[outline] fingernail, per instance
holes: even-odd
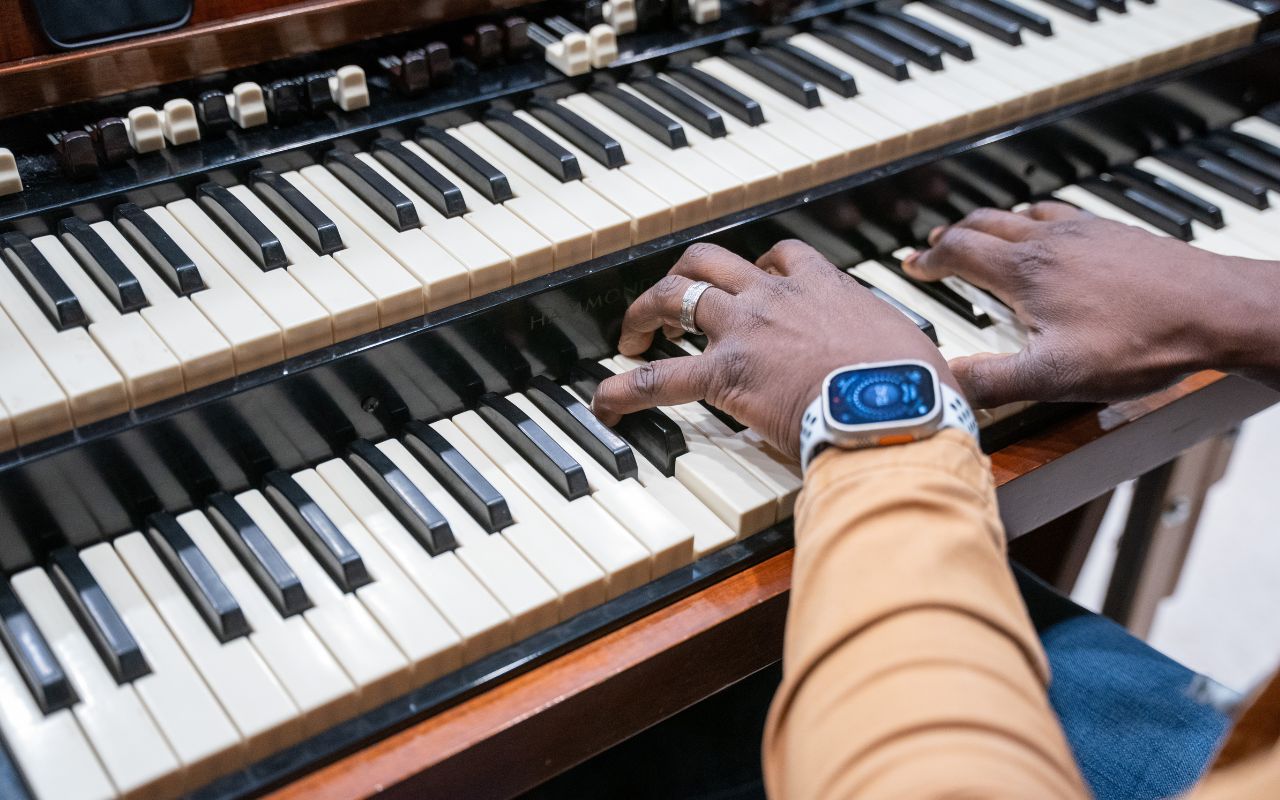
[[[937,226],[930,231],[927,238],[928,243],[932,246],[935,245],[938,239],[946,228],[946,226]]]
[[[914,250],[901,260],[903,267],[907,267],[911,265],[916,261],[920,254],[920,251]]]

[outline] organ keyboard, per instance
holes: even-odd
[[[1217,0],[832,2],[791,8],[646,2],[597,4],[539,4],[422,31],[357,43],[344,9],[329,40],[284,45],[275,64],[195,55],[185,81],[105,97],[80,84],[29,91],[72,67],[114,57],[110,47],[0,66],[27,106],[0,106],[0,454],[0,795],[26,798],[239,797],[282,786],[355,795],[391,782],[442,794],[511,795],[777,658],[792,509],[801,486],[798,468],[722,411],[701,402],[640,412],[609,430],[588,409],[597,382],[652,359],[696,356],[704,341],[659,342],[640,359],[613,351],[621,311],[694,240],[717,241],[754,258],[781,237],[803,238],[912,319],[950,356],[1018,350],[1028,334],[999,300],[960,280],[918,285],[898,265],[929,229],[985,205],[1009,208],[1047,196],[1224,254],[1275,259],[1273,194],[1280,191],[1280,125],[1270,7]],[[1021,535],[1274,401],[1272,393],[1239,379],[1202,374],[1161,395],[1103,409],[1019,404],[978,411],[1011,537]],[[611,700],[617,718],[565,731],[565,718],[596,699]],[[512,741],[537,753],[495,776],[478,767]],[[182,33],[139,40],[140,53],[161,53]],[[661,664],[698,673],[667,687]],[[619,710],[640,690],[666,702]],[[699,673],[696,656],[724,655]]]

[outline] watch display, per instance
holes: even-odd
[[[923,367],[908,363],[867,368],[849,369],[832,376],[828,382],[827,403],[831,419],[835,424],[851,426],[880,423],[907,422],[929,416],[934,410],[937,401],[932,375]]]

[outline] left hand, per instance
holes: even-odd
[[[656,361],[600,383],[592,407],[605,424],[614,425],[621,415],[650,407],[705,400],[757,431],[783,453],[798,458],[801,415],[820,391],[822,380],[834,369],[851,364],[916,358],[934,366],[942,382],[957,385],[937,347],[900,311],[875,297],[871,292],[803,242],[781,241],[753,264],[720,247],[699,243],[688,248],[667,276],[639,297],[626,312],[618,350],[624,355],[641,356],[650,346],[655,332],[661,329],[674,338],[681,333],[679,322],[682,296],[694,280],[712,284],[698,302],[695,321],[711,342],[702,355]]]

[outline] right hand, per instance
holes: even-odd
[[[1226,369],[1247,364],[1278,298],[1261,288],[1274,285],[1275,263],[1219,255],[1118,222],[1101,219],[1063,203],[1043,201],[1019,213],[990,209],[975,210],[958,223],[932,231],[929,248],[904,261],[904,270],[915,279],[934,281],[953,274],[989,291],[1007,303],[1029,330],[1029,344],[1018,354],[983,354],[951,360],[950,367],[973,405],[986,408],[1020,400],[1055,401],[1105,401],[1143,394],[1165,387],[1191,371],[1213,367]]]

